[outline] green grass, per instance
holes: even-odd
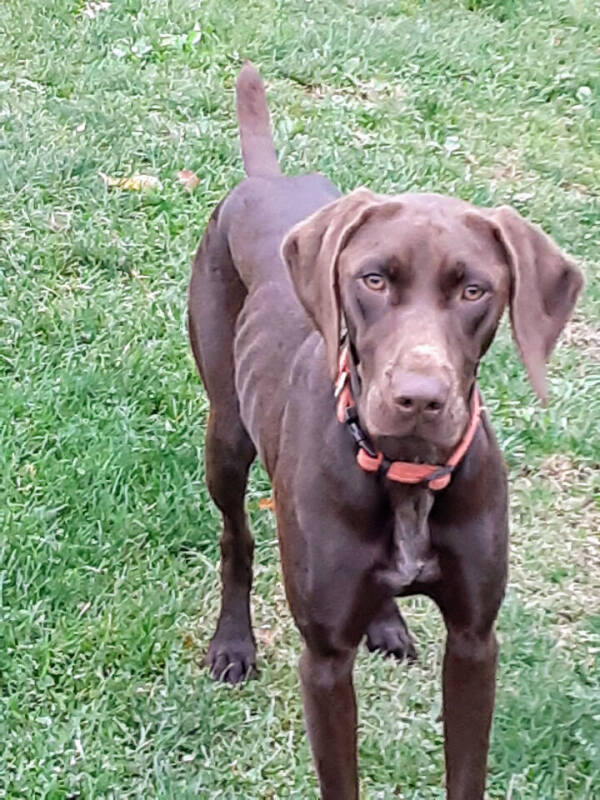
[[[597,797],[600,784],[600,495],[598,423],[600,412],[600,285],[597,279],[600,220],[600,3],[595,0],[337,0],[229,0],[112,1],[107,9],[78,0],[3,0],[0,14],[0,377],[0,798],[309,798],[317,795],[303,730],[296,669],[299,642],[282,598],[272,516],[256,507],[269,490],[263,471],[255,467],[248,501],[258,545],[254,607],[262,675],[239,691],[214,685],[199,665],[217,615],[219,519],[203,485],[202,446],[207,405],[189,354],[185,333],[185,294],[191,257],[212,206],[242,177],[233,110],[233,82],[243,56],[253,59],[269,82],[277,148],[286,172],[322,170],[346,191],[364,183],[381,192],[421,189],[450,193],[487,205],[509,203],[543,226],[584,266],[587,290],[550,368],[551,405],[542,410],[534,399],[504,327],[485,364],[481,383],[512,473],[512,581],[498,626],[502,645],[497,709],[490,759],[489,796],[517,800],[580,800]],[[402,604],[420,646],[421,663],[405,669],[361,653],[357,670],[361,721],[361,776],[365,798],[426,800],[443,796],[439,681],[442,635],[439,616],[423,598]],[[144,193],[105,189],[98,172],[118,177],[144,172],[160,178],[161,189]],[[191,195],[176,181],[178,169],[194,169],[201,182]]]

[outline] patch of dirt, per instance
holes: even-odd
[[[569,484],[573,485],[577,483],[593,481],[595,477],[600,477],[599,468],[589,462],[577,462],[570,455],[559,453],[554,453],[543,460],[536,472],[541,479],[560,484],[556,488]]]
[[[525,606],[544,612],[544,623],[550,635],[556,638],[557,646],[567,649],[574,647],[585,632],[585,621],[593,614],[600,613],[600,507],[598,500],[600,489],[600,465],[577,461],[568,455],[552,454],[536,469],[519,477],[513,484],[512,505],[513,516],[520,518],[512,525],[511,580]],[[543,496],[531,506],[526,506],[536,488],[545,489]]]
[[[563,331],[563,339],[565,343],[578,349],[587,357],[597,363],[600,363],[600,326],[591,323],[577,315],[572,318]]]
[[[521,154],[517,151],[503,147],[499,152],[495,163],[490,170],[490,177],[495,180],[506,182],[521,182],[526,175],[521,163]]]
[[[401,84],[392,84],[386,81],[381,81],[374,79],[366,81],[357,80],[352,84],[334,87],[323,84],[312,84],[302,83],[307,94],[318,99],[328,99],[334,102],[354,104],[366,109],[372,109],[384,102],[390,100],[402,103],[407,94]]]
[[[262,650],[266,653],[287,649],[289,657],[293,659],[295,654],[299,649],[295,634],[295,630],[285,595],[281,570],[278,568],[278,576],[273,586],[265,593],[254,591],[251,596],[252,610],[255,637]],[[270,572],[267,568],[257,565],[255,569],[255,576],[260,579],[260,575],[263,571]]]
[[[575,182],[564,181],[560,183],[561,189],[570,194],[577,199],[582,200],[588,200],[590,195],[590,189],[586,185]]]

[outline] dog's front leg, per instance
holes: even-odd
[[[493,628],[483,633],[449,627],[443,669],[443,707],[448,800],[480,800],[484,795],[489,735],[494,706],[497,647]]]
[[[324,653],[306,646],[300,661],[300,673],[306,725],[323,800],[356,800],[358,796],[357,739],[356,735],[357,719],[356,702],[352,679],[352,672],[356,650],[347,650],[331,653]]]
[[[289,504],[290,494],[276,493],[275,499],[286,592],[291,609],[304,641],[304,648],[299,667],[306,729],[319,782],[321,800],[358,800],[357,734],[357,710],[352,675],[356,653],[369,625],[391,598],[375,579],[374,566],[384,559],[385,538],[364,536],[350,527],[347,521],[331,513],[333,490],[329,491],[326,498],[328,505],[319,503],[319,491],[324,484],[322,476],[317,476],[314,483],[305,482],[313,502],[302,502],[301,513],[302,528],[298,524],[296,506]],[[355,513],[353,517],[369,531],[377,528]]]
[[[437,539],[444,544],[441,557],[442,578],[433,594],[441,609],[447,630],[447,637],[443,668],[443,707],[447,794],[448,800],[484,800],[486,768],[490,731],[494,706],[497,657],[497,647],[494,626],[504,593],[507,567],[507,534],[504,514],[499,510],[496,515],[488,515],[489,525],[465,525],[461,528],[447,528]]]

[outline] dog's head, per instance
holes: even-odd
[[[510,208],[478,209],[462,201],[437,195],[411,194],[389,197],[376,195],[362,188],[320,209],[288,232],[281,249],[301,303],[324,337],[330,374],[335,380],[342,324],[346,325],[360,384],[359,396],[355,398],[361,420],[376,446],[390,458],[440,460],[462,437],[469,415],[469,400],[479,360],[490,345],[505,306],[509,303],[513,335],[536,394],[543,400],[546,393],[545,364],[582,288],[582,274],[549,237]]]

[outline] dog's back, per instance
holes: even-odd
[[[259,75],[251,65],[246,63],[237,80],[237,108],[243,159],[248,177],[235,187],[213,213],[195,258],[189,292],[189,331],[194,356],[211,402],[220,408],[231,406],[231,410],[213,413],[228,417],[222,428],[243,426],[248,432],[268,469],[272,467],[278,447],[279,431],[269,422],[280,417],[289,386],[289,374],[302,342],[312,334],[321,343],[299,302],[279,251],[284,234],[295,224],[340,195],[337,189],[325,178],[318,174],[290,177],[282,176],[275,156],[264,88]],[[244,409],[244,420],[238,418],[238,406]]]

